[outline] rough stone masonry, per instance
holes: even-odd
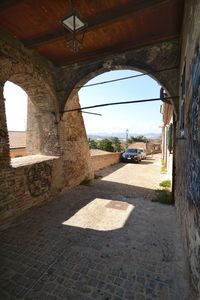
[[[177,211],[182,227],[189,258],[193,285],[200,294],[200,184],[200,136],[199,132],[200,128],[199,100],[200,96],[199,54],[200,40],[200,2],[196,0],[187,0],[185,4],[185,15],[183,24],[181,41],[173,40],[136,49],[116,55],[103,58],[91,64],[81,63],[61,68],[56,67],[48,61],[27,49],[17,40],[1,31],[0,36],[0,202],[0,217],[2,221],[9,217],[15,216],[30,207],[43,202],[75,185],[79,184],[84,178],[92,178],[93,176],[84,126],[81,114],[77,112],[63,114],[64,110],[72,106],[79,107],[77,92],[80,86],[100,73],[113,69],[136,69],[147,72],[162,85],[171,96],[181,96],[172,102],[174,110],[176,131],[174,139],[175,167],[174,174],[175,200]],[[28,123],[28,150],[30,154],[40,154],[49,156],[49,161],[37,162],[38,166],[33,164],[17,168],[13,168],[10,164],[8,135],[7,130],[3,92],[3,86],[8,79],[23,88],[27,93],[30,99]],[[40,185],[41,191],[38,196],[33,190],[35,185]],[[178,67],[172,70],[156,73],[159,69]],[[41,182],[43,175],[45,180]]]
[[[157,70],[176,66],[178,54],[179,43],[175,40],[133,50],[123,54],[103,59],[90,65],[82,63],[66,67],[59,68],[30,50],[27,49],[18,41],[1,30],[0,35],[0,80],[1,84],[0,105],[1,124],[0,133],[0,167],[1,203],[0,220],[4,220],[19,214],[26,209],[43,202],[54,196],[59,194],[78,184],[86,178],[93,178],[94,174],[95,162],[92,164],[90,157],[85,129],[81,113],[77,112],[64,113],[64,110],[80,107],[77,93],[80,85],[97,75],[111,69],[128,68],[132,69],[137,68],[146,71],[151,72],[153,77],[163,84],[172,94],[176,93],[178,82],[178,73],[176,69],[157,74]],[[40,157],[39,161],[30,160],[27,166],[11,167],[9,155],[9,147],[3,93],[3,87],[7,79],[17,84],[27,92],[29,99],[27,133],[27,151],[29,155],[45,155],[44,163]],[[112,164],[109,158],[107,165]],[[49,162],[45,159],[49,155]],[[35,191],[38,186],[39,190]]]

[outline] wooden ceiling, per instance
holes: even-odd
[[[84,39],[78,52],[73,52],[71,46],[72,34],[60,24],[61,19],[70,13],[70,0],[0,0],[0,28],[2,28],[18,39],[23,42],[26,47],[33,49],[50,60],[56,65],[61,66],[84,60],[89,60],[109,54],[112,54],[151,44],[176,38],[180,35],[183,13],[184,0],[71,0],[72,6],[76,11],[81,19],[88,24],[87,28],[77,34],[77,39]]]

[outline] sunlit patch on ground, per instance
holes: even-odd
[[[87,205],[81,209],[69,219],[61,224],[71,226],[82,228],[87,228],[95,230],[104,231],[115,230],[123,227],[125,224],[134,208],[134,206],[126,202],[97,198],[91,202]]]
[[[160,169],[161,165],[160,160],[156,157],[161,157],[159,156],[154,156],[154,160],[149,158],[143,161],[139,164],[128,163],[126,164],[121,164],[121,167],[113,172],[114,173],[106,174],[106,169],[99,172],[103,175],[102,181],[113,182],[130,186],[134,186],[144,188],[151,189],[155,189],[158,187],[157,184],[160,180]],[[151,168],[152,163],[154,166],[154,168]]]

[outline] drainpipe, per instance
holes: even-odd
[[[176,175],[176,127],[177,123],[175,119],[175,114],[173,117],[173,152],[172,169],[172,203],[175,204],[175,191]]]

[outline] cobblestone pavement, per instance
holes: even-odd
[[[165,300],[188,300],[193,299],[190,294],[188,270],[185,261],[180,234],[180,229],[176,222],[175,207],[150,202],[154,194],[154,189],[159,182],[160,170],[159,159],[155,157],[139,164],[119,164],[99,172],[100,178],[93,180],[91,184],[87,186],[82,185],[49,202],[42,206],[33,208],[14,221],[1,228],[0,237],[1,242],[0,255],[0,299],[52,299],[87,300],[91,299],[110,300],[128,299],[133,300],[149,300],[154,299]]]

